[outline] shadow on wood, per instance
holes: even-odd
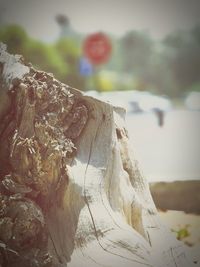
[[[92,267],[96,266],[123,267],[159,266],[182,267],[194,266],[186,247],[180,242],[176,240],[169,230],[164,227],[159,217],[151,196],[147,182],[141,174],[130,148],[128,136],[124,120],[125,116],[124,110],[85,95],[79,91],[57,81],[52,75],[36,70],[18,57],[10,55],[6,52],[5,46],[1,45],[0,59],[1,69],[1,94],[5,96],[1,102],[1,158],[1,179],[0,244],[1,266],[45,266]]]

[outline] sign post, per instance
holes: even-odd
[[[80,57],[79,66],[79,73],[83,76],[90,76],[93,72],[93,67],[92,65],[87,58],[82,57],[81,59]]]
[[[97,65],[104,63],[108,60],[111,54],[112,48],[112,46],[109,38],[103,33],[99,32],[89,35],[85,40],[83,46],[83,51],[85,55],[89,60],[92,64]]]

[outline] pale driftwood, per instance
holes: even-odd
[[[36,143],[42,140],[45,144],[45,138],[37,133],[43,129],[41,123],[36,123],[37,97],[33,102],[29,96],[30,90],[24,82],[24,77],[31,77],[32,73],[29,67],[25,66],[19,59],[8,54],[2,45],[0,53],[2,98],[0,119],[4,122],[6,116],[11,108],[10,97],[7,90],[12,90],[14,81],[15,90],[21,90],[18,97],[23,97],[24,101],[14,102],[23,104],[15,110],[22,113],[17,117],[20,122],[13,127],[17,130],[18,136],[13,132],[9,154],[11,167],[2,171],[11,176],[1,181],[8,191],[14,193],[24,192],[25,199],[30,198],[32,205],[40,216],[40,229],[47,230],[48,246],[46,242],[44,250],[52,255],[52,259],[47,262],[37,259],[37,266],[90,267],[100,266],[113,267],[140,267],[144,266],[161,267],[185,267],[194,266],[187,248],[173,236],[160,220],[156,209],[151,197],[148,184],[140,172],[131,150],[125,124],[125,111],[121,109],[83,94],[75,89],[67,87],[68,91],[78,99],[79,107],[81,118],[73,124],[69,123],[71,117],[65,120],[66,124],[60,124],[69,141],[71,136],[72,143],[68,143],[67,153],[70,149],[70,156],[56,154],[55,161],[48,158],[42,158],[41,163],[46,167],[45,159],[51,171],[47,177],[47,181],[42,180],[40,173],[36,174],[38,180],[34,185],[34,190],[26,180],[26,174],[29,170],[30,160],[33,171],[37,148]],[[0,245],[9,249],[7,253],[16,248],[16,253],[21,253],[19,246],[13,247],[9,238],[5,239]],[[20,137],[28,142],[27,148],[34,150],[33,154],[23,150],[18,142]],[[35,190],[41,194],[42,202],[29,193]],[[65,174],[61,174],[59,169],[62,165],[58,159],[63,159],[65,166]],[[72,145],[76,146],[76,154],[71,154]],[[16,146],[22,150],[17,154]],[[1,215],[2,223],[7,224]],[[50,123],[50,117],[48,117],[46,124]],[[59,123],[56,117],[54,124]],[[45,220],[46,228],[44,228],[43,219]],[[63,141],[61,133],[55,141],[60,137]],[[38,151],[38,158],[42,152]],[[0,226],[0,241],[1,237],[1,224]],[[47,94],[49,88],[45,88]],[[62,148],[58,147],[59,153]],[[52,129],[57,130],[51,125]]]

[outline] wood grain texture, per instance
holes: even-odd
[[[4,113],[1,120],[1,145],[0,158],[1,168],[0,231],[0,253],[1,257],[0,266],[26,266],[93,267],[97,266],[118,267],[140,267],[144,266],[161,267],[188,267],[193,265],[186,248],[181,242],[177,241],[167,228],[161,222],[151,196],[147,182],[141,174],[137,163],[131,150],[125,124],[125,111],[121,109],[88,96],[55,80],[53,76],[24,65],[23,61],[18,60],[16,66],[9,62],[10,55],[2,48],[0,54],[2,90],[9,100],[0,104],[6,106],[1,109]],[[10,227],[10,220],[12,213],[8,217],[7,209],[12,198],[16,207],[23,202],[31,206],[30,211],[22,209],[18,214],[22,221],[18,228],[15,220],[11,221],[14,226]],[[26,244],[26,253],[20,243],[13,242],[13,227],[19,234],[23,232],[29,237],[21,243]],[[5,65],[9,71],[11,79],[4,83],[5,78],[3,74]],[[34,225],[35,220],[40,222],[37,228],[31,228],[25,227],[29,221]],[[23,66],[29,70],[22,75],[14,69]],[[27,242],[35,235],[39,238],[37,243]],[[16,260],[9,260],[8,253],[15,254]],[[4,237],[2,227],[10,234]],[[39,241],[43,232],[43,243]]]

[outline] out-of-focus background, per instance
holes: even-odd
[[[0,40],[7,44],[8,50],[12,53],[22,54],[27,62],[31,62],[36,68],[53,73],[56,78],[71,86],[87,92],[87,94],[126,108],[127,116],[126,120],[132,146],[144,174],[151,185],[152,194],[158,208],[166,210],[177,210],[196,214],[200,212],[199,180],[200,176],[200,29],[200,4],[198,0],[171,0],[167,1],[153,0],[126,0],[122,1],[114,0],[103,1],[91,0],[62,0],[58,1],[48,0],[0,0]],[[192,217],[169,212],[161,214],[180,239],[186,240],[189,245],[200,242],[200,221],[198,216]],[[187,241],[193,231],[196,239]]]

